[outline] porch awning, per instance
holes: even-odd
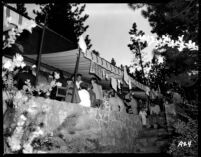
[[[41,62],[47,64],[72,74],[74,73],[74,71],[77,59],[78,51],[78,49],[74,49],[74,50],[65,51],[52,53],[42,54],[41,57]],[[82,74],[84,79],[88,80],[89,81],[95,75],[91,74],[90,73],[90,68],[91,60],[85,57],[83,53],[81,53],[80,58],[78,73]],[[104,86],[108,86],[110,85],[110,81],[108,80],[101,80],[101,84]],[[25,56],[32,59],[36,60],[37,59],[37,55],[35,54],[31,54],[33,55],[23,55]]]

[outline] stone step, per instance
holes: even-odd
[[[159,128],[161,127],[157,128],[149,127],[151,128],[144,128],[141,130],[146,132],[147,131],[160,130],[166,130],[166,128]]]
[[[146,139],[140,139],[136,140],[136,144],[140,145],[141,146],[146,146],[153,145],[158,146],[168,143],[168,140],[160,140],[156,138],[152,138],[148,139],[144,138]]]
[[[147,140],[149,143],[153,143],[159,139],[156,137],[149,137],[151,138],[147,138]]]
[[[158,140],[160,141],[156,141],[155,144],[157,147],[160,147],[165,145],[168,144],[168,141],[164,140]]]
[[[160,149],[154,146],[149,146],[147,147],[142,147],[140,148],[135,152],[140,153],[160,153],[161,152]]]
[[[169,135],[168,134],[168,132],[164,131],[157,131],[159,132],[155,131],[153,132],[141,132],[138,137],[140,138],[144,138],[155,137],[161,137]]]
[[[170,137],[168,133],[166,134],[165,134],[158,136],[158,139],[161,140],[166,140],[170,139]]]
[[[136,153],[159,153],[164,152],[164,148],[165,150],[168,144],[168,141],[166,140],[160,140],[152,138],[149,139],[142,139],[136,140],[136,145],[135,143],[136,149]]]
[[[139,153],[160,153],[164,150],[162,150],[168,143],[168,133],[166,129],[162,128],[158,129],[149,128],[144,128],[141,132],[139,136],[136,139],[136,152]]]
[[[149,144],[147,138],[140,138],[142,139],[137,139],[136,142],[140,147],[144,147],[148,145]]]
[[[144,147],[149,146],[158,146],[156,147],[164,145],[170,142],[167,140],[158,139],[154,138],[149,138],[151,139],[144,139],[136,140],[136,144],[137,144]]]
[[[167,131],[166,129],[145,129],[143,130],[142,130],[140,134],[147,135],[156,135],[165,133],[166,135]]]
[[[168,139],[164,139],[156,137],[152,137],[148,138],[140,138],[136,139],[136,143],[143,147],[145,147],[151,145],[152,147],[152,145],[156,146],[160,146],[165,144],[168,143]]]

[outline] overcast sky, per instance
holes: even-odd
[[[129,49],[127,45],[128,45],[130,40],[129,31],[132,27],[132,25],[135,21],[137,24],[137,28],[144,31],[146,35],[151,35],[151,28],[147,19],[144,18],[141,14],[141,10],[134,11],[125,3],[86,3],[86,7],[84,13],[89,14],[89,18],[86,20],[86,24],[90,26],[89,27],[84,35],[89,34],[92,44],[92,50],[94,49],[100,52],[100,56],[104,58],[110,62],[113,57],[116,61],[118,67],[120,64],[127,65],[131,65],[134,57]],[[152,47],[147,47],[144,51],[146,55],[144,56],[143,60],[149,61],[152,57]],[[27,10],[30,17],[34,15],[32,11],[34,9],[39,9],[39,7],[33,4],[26,4]]]

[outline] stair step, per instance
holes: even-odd
[[[163,132],[164,131],[165,133],[166,129],[164,128],[157,128],[159,129],[155,128],[146,128],[141,131],[146,133],[147,132],[153,132],[158,131]]]
[[[145,138],[141,139],[138,139],[137,142],[141,147],[144,147],[148,145],[148,140]]]
[[[156,135],[160,135],[169,133],[164,129],[145,129],[147,130],[142,130],[140,134],[141,135],[147,136],[146,135],[150,136],[151,134],[151,136]]]
[[[168,144],[168,135],[169,135],[166,129],[167,128],[160,128],[156,129],[152,128],[143,128],[143,129],[140,134],[136,139],[136,152],[139,153],[160,153],[163,151],[160,149]]]
[[[156,137],[151,137],[147,139],[149,143],[155,143],[153,142],[157,141],[158,138]]]
[[[160,141],[156,141],[156,145],[158,146],[162,146],[167,144],[168,142],[169,141],[161,140]]]
[[[138,150],[139,153],[160,153],[160,149],[154,146],[149,146],[147,147],[143,147]]]

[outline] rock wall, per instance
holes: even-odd
[[[103,110],[95,108],[89,108],[81,106],[76,104],[41,98],[34,97],[25,105],[34,107],[34,110],[40,111],[44,113],[43,116],[39,116],[38,119],[44,123],[44,130],[46,134],[50,133],[55,136],[62,137],[67,144],[63,144],[65,148],[68,144],[68,147],[74,147],[74,149],[63,151],[64,153],[71,152],[107,152],[135,152],[135,139],[142,127],[141,121],[139,116],[125,113]],[[37,114],[33,110],[33,114]]]

